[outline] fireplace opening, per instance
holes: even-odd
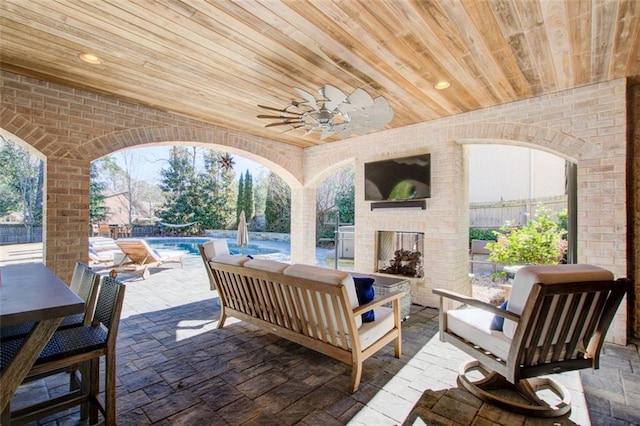
[[[375,268],[377,272],[388,274],[399,275],[418,278],[423,277],[424,272],[423,268],[424,238],[424,233],[418,232],[376,231],[376,252],[377,252]]]

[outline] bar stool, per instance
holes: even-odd
[[[81,376],[78,380],[79,388],[70,390],[67,394],[20,409],[10,413],[11,421],[22,423],[32,421],[76,405],[82,405],[81,416],[82,421],[89,415],[90,424],[97,424],[99,411],[104,415],[106,425],[116,425],[116,341],[126,285],[110,277],[104,277],[101,283],[92,324],[58,330],[54,334],[29,372],[25,381],[29,381],[65,371],[75,375],[79,372]],[[0,370],[6,366],[18,350],[23,341],[22,337],[0,341]],[[99,362],[101,356],[105,356],[106,365],[105,380],[105,405],[98,398],[100,386],[99,382],[100,374]],[[88,403],[89,413],[85,411]]]

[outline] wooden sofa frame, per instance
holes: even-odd
[[[351,365],[352,369],[350,391],[357,391],[361,378],[364,361],[389,343],[394,342],[396,359],[401,356],[401,332],[400,299],[405,293],[401,291],[394,292],[359,307],[351,308],[345,285],[334,285],[287,275],[209,261],[204,261],[209,267],[208,272],[217,289],[221,306],[221,315],[217,328],[222,328],[227,317],[231,316],[263,328],[272,333]],[[367,347],[363,349],[360,341],[356,318],[365,312],[391,302],[393,307],[394,328]]]

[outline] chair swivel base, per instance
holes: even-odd
[[[483,368],[477,360],[473,360],[461,365],[459,369],[458,384],[477,397],[487,402],[509,411],[529,416],[542,417],[546,418],[563,416],[571,410],[571,399],[568,390],[562,385],[556,381],[547,377],[540,377],[521,380],[518,384],[510,383],[501,375],[494,371],[490,372]],[[553,392],[560,400],[556,405],[550,405],[539,397],[536,392],[543,389],[547,389]],[[473,382],[467,377],[467,373],[473,370],[480,372],[485,377]],[[506,391],[517,394],[517,398],[510,398],[491,391]]]

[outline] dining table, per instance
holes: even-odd
[[[0,412],[4,421],[8,419],[6,409],[9,405],[9,401],[32,367],[43,349],[65,316],[82,313],[86,310],[84,301],[77,295],[43,263],[27,263],[2,266],[0,268],[0,327],[29,323],[35,324],[21,347],[5,368],[0,373]]]

